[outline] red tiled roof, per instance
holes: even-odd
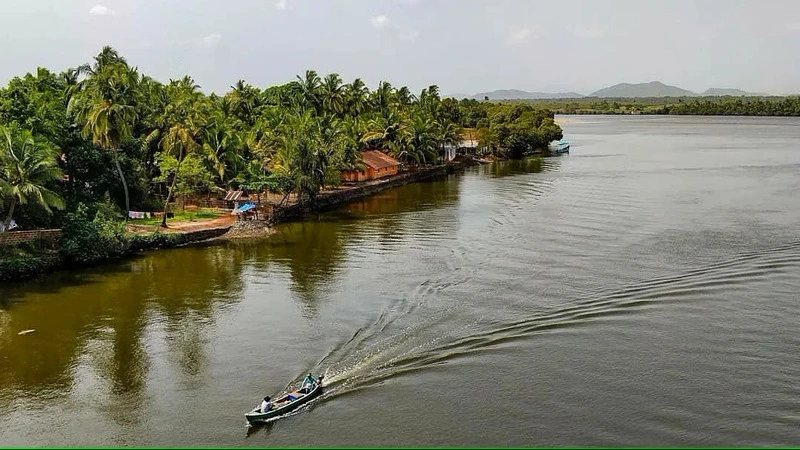
[[[378,150],[363,151],[361,155],[364,162],[367,166],[376,169],[380,169],[395,166],[399,166],[399,162],[390,156]]]

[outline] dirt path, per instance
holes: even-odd
[[[128,224],[128,230],[132,232],[141,233],[151,233],[157,230],[161,232],[172,233],[178,233],[230,226],[235,222],[235,216],[223,212],[220,216],[214,219],[206,220],[172,222],[168,222],[168,228],[162,228],[158,225],[138,225]]]
[[[235,216],[223,213],[220,217],[211,220],[175,222],[173,223],[168,223],[168,229],[176,231],[195,231],[204,229],[215,228],[232,225],[235,221]]]

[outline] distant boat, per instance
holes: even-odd
[[[570,144],[567,141],[561,140],[556,143],[551,148],[552,151],[558,154],[563,153],[569,153],[570,148]]]

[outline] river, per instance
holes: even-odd
[[[210,244],[149,253],[121,262],[0,287],[0,445],[275,446],[563,445],[636,446],[797,445],[800,441],[800,173],[800,120],[793,118],[567,116],[563,128],[573,148],[568,156],[487,164],[441,180],[404,186],[302,221],[279,225],[270,240]],[[310,371],[327,374],[325,394],[300,411],[266,426],[247,429],[243,415],[264,395],[278,392]]]

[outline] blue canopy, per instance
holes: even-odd
[[[233,210],[232,214],[237,214],[245,212],[250,210],[256,208],[256,204],[254,203],[246,203]]]

